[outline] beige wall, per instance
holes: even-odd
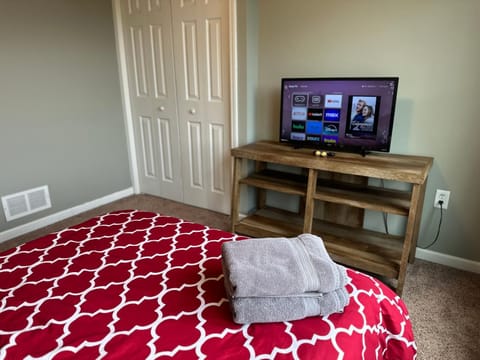
[[[256,91],[256,102],[246,106],[256,106],[255,139],[278,139],[279,100],[280,78],[286,76],[372,76],[391,75],[400,77],[397,107],[391,152],[434,156],[435,160],[428,182],[419,245],[426,245],[435,237],[440,211],[432,208],[436,188],[452,190],[449,207],[444,214],[442,229],[438,242],[430,250],[476,261],[480,261],[480,219],[480,193],[478,183],[480,176],[480,127],[478,93],[480,85],[480,20],[480,0],[370,1],[343,0],[335,1],[313,0],[259,0],[258,5],[258,85]]]
[[[432,250],[476,261],[480,260],[479,234],[480,192],[477,184],[480,177],[480,148],[476,90],[480,82],[480,20],[480,0],[371,1],[341,0],[238,0],[240,143],[278,136],[279,98],[280,78],[284,76],[326,76],[393,75],[401,77],[392,147],[392,152],[430,155],[436,158],[428,184],[421,233],[420,244],[427,244],[434,238],[439,214],[432,207],[435,188],[452,190],[451,203],[445,215],[439,240]],[[126,188],[131,185],[120,95],[110,1],[16,0],[0,4],[0,166],[0,196],[49,183],[54,206],[50,210],[6,224],[0,214],[0,231]],[[372,223],[381,221],[372,217]]]
[[[132,187],[131,183],[117,64],[111,0],[34,0],[17,0],[13,1],[0,1],[0,197],[44,185],[49,185],[52,208],[8,222],[0,210],[0,232]]]

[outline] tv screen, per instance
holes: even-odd
[[[290,143],[298,147],[303,147],[358,152],[378,151],[388,152],[390,147],[398,83],[398,77],[380,77],[376,78],[282,78],[281,105],[280,141]]]

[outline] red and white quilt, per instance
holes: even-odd
[[[38,239],[0,254],[0,359],[72,359],[301,359],[413,359],[416,355],[416,347],[407,310],[402,300],[391,290],[373,277],[348,269],[350,302],[343,313],[282,323],[241,325],[233,323],[224,288],[220,254],[222,242],[243,239],[236,235],[172,217],[149,212],[127,210],[110,213]]]

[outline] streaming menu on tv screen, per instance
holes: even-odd
[[[360,145],[368,147],[374,147],[389,146],[397,82],[392,78],[385,79],[282,79],[282,108],[281,139],[285,140],[314,142],[332,146],[341,145],[351,146]]]

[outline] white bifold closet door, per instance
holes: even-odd
[[[231,180],[230,153],[230,122],[228,1],[222,0],[120,0],[130,99],[139,179],[140,191],[200,207],[225,213],[229,213]]]

